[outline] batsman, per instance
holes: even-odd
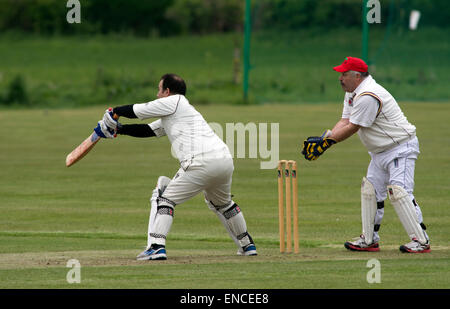
[[[345,242],[344,247],[353,251],[379,251],[379,231],[384,212],[384,201],[388,197],[411,241],[400,246],[400,251],[407,253],[423,253],[430,252],[430,241],[426,231],[421,210],[413,194],[414,186],[414,174],[415,164],[419,154],[419,143],[416,134],[416,127],[407,120],[395,99],[387,90],[377,83],[369,73],[367,64],[361,59],[353,57],[347,57],[342,64],[332,68],[340,74],[339,81],[345,93],[343,105],[342,117],[331,130],[327,130],[320,136],[309,137],[304,142],[302,153],[307,161],[315,160],[334,144],[341,142],[357,132],[361,141],[368,151],[371,157],[366,176],[362,178],[361,193],[361,204],[362,234],[353,241]]]
[[[234,170],[233,159],[226,144],[218,137],[198,111],[189,102],[185,96],[186,92],[186,83],[180,76],[173,74],[166,74],[161,77],[158,87],[157,99],[146,103],[126,105],[107,109],[102,119],[97,123],[96,133],[103,138],[114,138],[118,135],[126,135],[139,138],[167,136],[180,163],[180,167],[173,178],[163,176],[159,177],[150,197],[150,210],[146,249],[137,256],[137,260],[167,260],[166,245],[166,239],[172,225],[176,206],[192,198],[202,192],[207,205],[219,218],[238,248],[237,254],[246,256],[257,255],[256,249],[253,240],[247,230],[246,222],[239,206],[232,198],[231,192],[232,176]],[[152,118],[157,119],[150,123],[122,124],[117,120],[117,116],[127,118],[144,120]]]

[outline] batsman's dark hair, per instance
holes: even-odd
[[[168,88],[172,94],[178,94],[185,95],[186,93],[186,85],[184,80],[179,76],[175,74],[169,73],[168,74],[164,74],[161,78],[162,82],[163,80],[162,86],[163,90],[164,90]]]

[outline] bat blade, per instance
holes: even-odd
[[[66,166],[69,167],[71,166],[77,162],[85,156],[96,144],[100,139],[100,137],[94,132],[87,138],[78,146],[70,153],[67,155],[66,160]]]

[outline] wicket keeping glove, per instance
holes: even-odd
[[[334,139],[327,136],[331,135],[331,130],[326,130],[320,137],[316,136],[308,137],[304,142],[302,153],[304,155],[305,159],[310,161],[315,160],[321,155],[330,147],[338,141]]]
[[[112,108],[108,108],[105,112],[104,116],[103,117],[103,121],[108,128],[113,130],[116,131],[117,129],[118,121],[115,119],[114,118],[113,110]]]
[[[103,120],[100,120],[98,123],[96,128],[94,128],[94,130],[97,135],[102,138],[115,138],[117,135],[115,130],[108,128]]]

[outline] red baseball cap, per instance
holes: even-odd
[[[352,70],[352,71],[363,72],[367,72],[368,70],[368,66],[362,59],[354,57],[346,57],[342,64],[333,68],[335,71],[340,72],[344,72]]]

